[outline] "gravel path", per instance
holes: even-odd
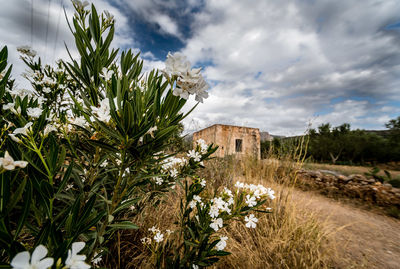
[[[400,220],[381,215],[362,209],[350,204],[337,201],[312,192],[305,192],[298,190],[294,190],[292,198],[302,207],[315,211],[320,220],[327,221],[328,226],[333,233],[333,238],[336,242],[338,257],[336,260],[336,268],[368,268],[391,269],[400,269]]]

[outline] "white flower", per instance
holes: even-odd
[[[157,185],[162,185],[163,181],[163,179],[159,177],[154,177],[153,179]]]
[[[57,85],[57,80],[50,77],[47,77],[43,79],[43,83],[54,86],[56,83]]]
[[[15,107],[15,103],[7,103],[9,104],[4,104],[3,106],[3,110],[9,110],[13,113],[17,115],[19,115],[21,112],[21,107],[18,107],[16,111]]]
[[[208,94],[205,90],[209,89],[209,86],[204,79],[200,73],[201,69],[197,69],[193,69],[187,72],[181,74],[180,78],[177,82],[177,90],[178,88],[181,90],[173,91],[174,95],[178,96],[178,95],[186,99],[188,99],[184,97],[189,94],[196,94],[196,101],[203,102],[203,98],[208,98]]]
[[[214,198],[211,200],[213,204],[212,207],[216,207],[220,210],[227,212],[229,215],[231,211],[231,210],[228,206],[230,205],[226,202],[220,197],[216,198]],[[211,216],[211,207],[210,209],[210,214]],[[218,212],[215,210],[214,208],[215,212]]]
[[[51,258],[45,258],[48,252],[47,248],[42,245],[38,245],[35,249],[32,254],[31,258],[30,255],[28,251],[21,252],[16,255],[11,262],[11,264],[12,268],[17,269],[45,269],[50,268],[53,264],[55,259]]]
[[[151,244],[151,238],[145,237],[140,239],[143,245],[144,244]]]
[[[217,231],[221,228],[223,227],[223,222],[222,218],[217,218],[219,219],[213,219],[211,225],[210,223],[210,227],[216,231]]]
[[[77,269],[87,269],[91,268],[91,266],[85,263],[86,257],[86,255],[78,255],[78,254],[85,246],[85,242],[74,242],[72,245],[72,249],[68,250],[68,254],[67,258],[65,262],[66,268]]]
[[[108,165],[108,161],[106,160],[99,166],[103,168],[107,166]]]
[[[169,53],[168,53],[166,62],[165,63],[165,70],[164,72],[173,76],[178,74],[178,77],[182,73],[188,72],[190,68],[190,63],[187,59],[182,53],[177,52],[173,54]]]
[[[92,259],[92,263],[96,265],[100,262],[102,261],[102,259],[101,255],[99,255],[96,251],[94,254],[94,258]]]
[[[192,269],[199,269],[199,266],[194,264],[192,265]]]
[[[102,75],[106,81],[110,80],[111,79],[113,74],[114,74],[114,71],[113,70],[109,70],[105,67],[102,68],[102,74],[104,75]]]
[[[248,206],[251,207],[255,206],[257,204],[256,199],[256,197],[248,195],[246,197],[246,201],[245,201]]]
[[[155,236],[154,235],[154,240],[158,243],[162,242],[164,238],[164,236],[161,232],[157,232]]]
[[[2,167],[6,170],[13,170],[17,167],[24,168],[27,166],[28,162],[24,161],[14,161],[12,157],[9,155],[8,151],[6,151],[3,158],[2,156],[0,159],[0,167]]]
[[[253,215],[255,214],[250,214],[250,215],[245,217],[245,221],[247,222],[246,225],[246,227],[251,228],[256,228],[256,224],[258,221],[258,219]]]
[[[202,201],[201,202],[201,197],[197,195],[194,195],[193,198],[194,201],[201,203]]]
[[[193,200],[189,202],[189,207],[193,209],[194,208],[195,208],[197,203],[195,203],[197,202]]]
[[[226,240],[229,238],[226,236],[222,236],[221,235],[220,240],[216,245],[217,246],[215,246],[218,251],[219,251],[223,250],[226,246],[227,245]]]
[[[54,126],[50,124],[47,124],[43,132],[45,137],[46,136],[51,132],[54,131],[57,131],[57,128]]]
[[[69,184],[67,185],[65,190],[69,190],[69,189],[73,188],[73,184]]]
[[[217,205],[214,204],[210,207],[209,214],[212,218],[214,218],[218,217],[219,213],[219,209]]]
[[[36,98],[37,101],[40,107],[42,105],[44,101],[48,101],[46,100],[48,99],[41,96],[40,96]]]
[[[207,180],[203,179],[200,181],[200,185],[203,187],[207,186],[206,185],[206,181]]]
[[[13,108],[15,112],[14,106],[15,106],[15,103],[7,103],[9,104],[5,104],[2,106],[3,110],[13,110]],[[17,113],[13,113],[15,114]]]
[[[229,197],[233,197],[232,191],[226,187],[224,187],[224,194],[228,195]]]
[[[153,139],[154,137],[154,133],[153,135],[154,131],[157,131],[157,126],[154,126],[150,128],[146,133],[146,134],[150,134]]]
[[[104,12],[108,21],[113,21],[114,19],[114,17],[109,11],[105,10],[104,11]]]
[[[50,93],[51,91],[52,90],[48,87],[43,87],[42,91],[45,93]]]
[[[204,140],[203,139],[199,139],[198,138],[197,143],[200,147],[201,153],[203,154],[207,153],[208,147],[208,146]]]
[[[153,226],[147,230],[151,231],[153,233],[157,233],[161,231],[154,226]]]
[[[178,173],[179,172],[175,169],[171,169],[173,170],[170,170],[170,176],[174,178],[177,177]]]
[[[199,162],[201,159],[201,154],[197,152],[194,150],[189,150],[189,152],[187,154],[188,157],[193,158],[195,162]]]
[[[267,194],[271,200],[275,199],[275,194],[274,196],[275,193],[272,189],[268,188],[267,190]]]
[[[26,136],[28,135],[27,132],[29,129],[33,124],[32,122],[28,122],[25,126],[20,128],[16,128],[13,133],[14,135],[21,134]]]
[[[109,100],[107,97],[100,102],[100,107],[97,107],[91,106],[92,112],[97,115],[98,120],[101,121],[108,122],[111,118],[110,111]]]
[[[189,98],[189,92],[184,90],[183,88],[177,87],[173,90],[173,94],[174,96],[178,96],[186,100]]]
[[[71,123],[75,125],[77,125],[81,127],[86,127],[87,125],[87,124],[86,120],[84,116],[79,116],[81,117],[77,117],[73,119]]]
[[[244,183],[237,181],[235,185],[236,188],[241,189],[239,188],[244,188]]]
[[[82,1],[84,2],[77,0],[72,0],[73,4],[74,4],[78,6],[78,8],[83,9],[88,5],[89,5],[88,1]]]
[[[33,92],[31,90],[25,89],[14,89],[8,92],[10,93],[10,94],[15,97],[16,96],[20,96],[22,100],[25,96],[33,96]]]

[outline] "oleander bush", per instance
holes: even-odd
[[[203,168],[203,161],[210,159],[217,148],[200,140],[193,149],[178,157],[170,144],[188,113],[184,114],[182,109],[191,94],[199,102],[208,97],[208,86],[201,74],[201,70],[192,68],[184,56],[178,53],[168,54],[164,70],[144,73],[142,60],[130,50],[120,51],[111,47],[114,34],[114,18],[107,12],[99,15],[93,4],[89,9],[86,2],[73,1],[76,12],[69,24],[80,57],[60,60],[54,66],[44,65],[34,51],[28,47],[19,47],[21,57],[27,67],[25,77],[32,84],[30,89],[17,88],[7,61],[8,53],[6,46],[0,52],[0,233],[0,266],[6,268],[87,268],[103,266],[102,257],[113,254],[107,246],[122,230],[133,230],[145,235],[142,239],[144,245],[155,254],[152,266],[168,268],[198,268],[210,266],[229,253],[224,250],[227,238],[219,230],[233,221],[243,222],[250,230],[257,226],[257,214],[265,213],[265,207],[274,197],[274,191],[261,185],[246,184],[238,182],[234,190],[221,188],[206,192],[206,182],[195,174],[197,170]],[[163,196],[172,191],[179,193],[180,205],[176,212],[176,230],[164,231],[162,227],[154,227],[149,231],[144,231],[131,220],[149,207],[157,208]]]

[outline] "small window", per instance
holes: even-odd
[[[236,152],[242,152],[242,139],[236,139],[235,142],[236,142],[235,145]]]

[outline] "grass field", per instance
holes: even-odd
[[[272,212],[268,214],[260,214],[256,229],[248,229],[243,222],[238,221],[220,231],[220,233],[229,237],[226,250],[233,254],[223,258],[214,268],[331,268],[335,247],[329,238],[332,234],[323,221],[319,221],[315,213],[305,209],[302,203],[297,202],[291,198],[294,188],[292,183],[294,179],[296,162],[284,162],[290,166],[282,168],[282,162],[267,163],[251,160],[240,162],[233,160],[215,159],[206,163],[201,176],[206,179],[209,193],[227,186],[232,189],[237,180],[264,185],[275,190],[276,198],[271,205]],[[111,250],[112,253],[119,253],[108,257],[108,264],[113,265],[118,264],[118,268],[154,268],[152,264],[156,254],[147,250],[140,241],[141,233],[154,225],[158,227],[174,230],[175,212],[178,212],[179,202],[179,189],[177,193],[168,195],[158,207],[149,207],[142,215],[137,217],[132,221],[142,228],[137,231],[125,232],[118,237]]]
[[[221,259],[214,268],[397,268],[392,266],[400,256],[400,251],[393,243],[400,238],[396,232],[400,227],[400,223],[383,216],[327,198],[314,193],[299,191],[293,187],[296,179],[296,170],[302,167],[302,163],[289,158],[272,158],[268,160],[259,161],[248,159],[240,161],[232,159],[214,159],[207,162],[200,176],[206,178],[209,194],[226,186],[231,188],[237,180],[258,184],[275,189],[277,198],[273,201],[271,213],[258,215],[257,229],[248,229],[240,220],[221,230],[221,234],[228,236],[226,251],[233,253]],[[119,235],[117,240],[112,243],[111,252],[119,254],[107,256],[107,264],[117,268],[152,268],[156,253],[149,251],[140,241],[145,231],[154,225],[166,229],[176,230],[174,222],[179,205],[179,190],[174,194],[167,194],[158,206],[149,207],[132,221],[140,227],[138,231],[126,231]],[[306,164],[307,169],[333,170],[344,174],[363,173],[369,171],[368,167],[341,166]],[[385,246],[376,251],[375,246]],[[371,255],[375,252],[380,255]]]

